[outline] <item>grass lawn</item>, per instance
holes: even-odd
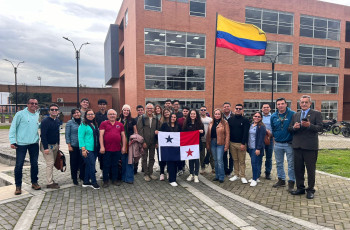
[[[318,155],[317,166],[317,170],[323,171],[329,173],[341,176],[350,178],[350,150],[320,150]]]
[[[0,126],[0,129],[10,129],[10,125],[6,125],[4,126]]]

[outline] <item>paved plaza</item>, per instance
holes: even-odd
[[[213,176],[209,167],[206,173],[200,177],[200,183],[186,182],[187,173],[178,179],[179,187],[171,187],[168,182],[158,181],[145,182],[141,171],[136,175],[134,184],[128,184],[124,183],[120,186],[112,186],[98,190],[73,185],[70,177],[69,156],[64,140],[64,135],[61,135],[61,148],[66,154],[68,166],[66,172],[55,171],[54,178],[61,186],[60,190],[45,189],[45,162],[40,153],[39,160],[39,183],[44,189],[40,191],[35,191],[30,188],[30,172],[29,167],[25,167],[23,171],[24,192],[21,196],[4,197],[0,192],[0,229],[350,229],[350,180],[320,172],[317,173],[315,199],[307,200],[305,196],[293,196],[287,193],[286,188],[272,188],[276,178],[270,181],[264,179],[255,187],[250,187],[249,184],[243,185],[240,181],[230,182],[227,177],[223,183],[212,182]],[[15,151],[9,148],[8,137],[8,130],[0,130],[0,152],[9,155],[15,155]],[[13,167],[0,166],[0,178],[13,183]],[[247,154],[247,178],[251,177],[250,159]],[[9,190],[13,195],[14,185],[1,188]],[[328,136],[320,136],[321,144],[327,141]],[[348,148],[343,143],[341,148]],[[276,170],[271,174],[276,177]],[[101,175],[99,169],[96,175]],[[154,172],[158,176],[160,172]],[[332,144],[337,140],[333,139]]]

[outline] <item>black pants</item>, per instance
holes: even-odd
[[[308,178],[308,187],[306,190],[314,193],[315,191],[314,187],[315,183],[315,177],[316,165],[318,154],[318,150],[308,150],[297,148],[299,149],[294,149],[294,166],[296,181],[297,189],[305,189],[304,180],[305,182],[305,167],[306,167]]]
[[[79,169],[79,178],[84,181],[85,167],[84,161],[80,153],[80,151],[79,147],[72,147],[73,149],[73,151],[69,151],[70,157],[70,161],[71,177],[73,181],[77,181],[78,176],[77,175]]]
[[[169,174],[169,183],[176,182],[176,177],[177,169],[178,161],[168,161],[167,164],[167,170]]]

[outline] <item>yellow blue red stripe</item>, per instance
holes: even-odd
[[[265,55],[267,43],[265,32],[259,28],[251,24],[240,23],[228,19],[218,14],[217,25],[217,33],[216,46],[230,49],[240,54],[248,56],[261,56]]]

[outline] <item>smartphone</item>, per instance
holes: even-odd
[[[301,120],[307,122],[309,120],[306,118],[304,118]]]

